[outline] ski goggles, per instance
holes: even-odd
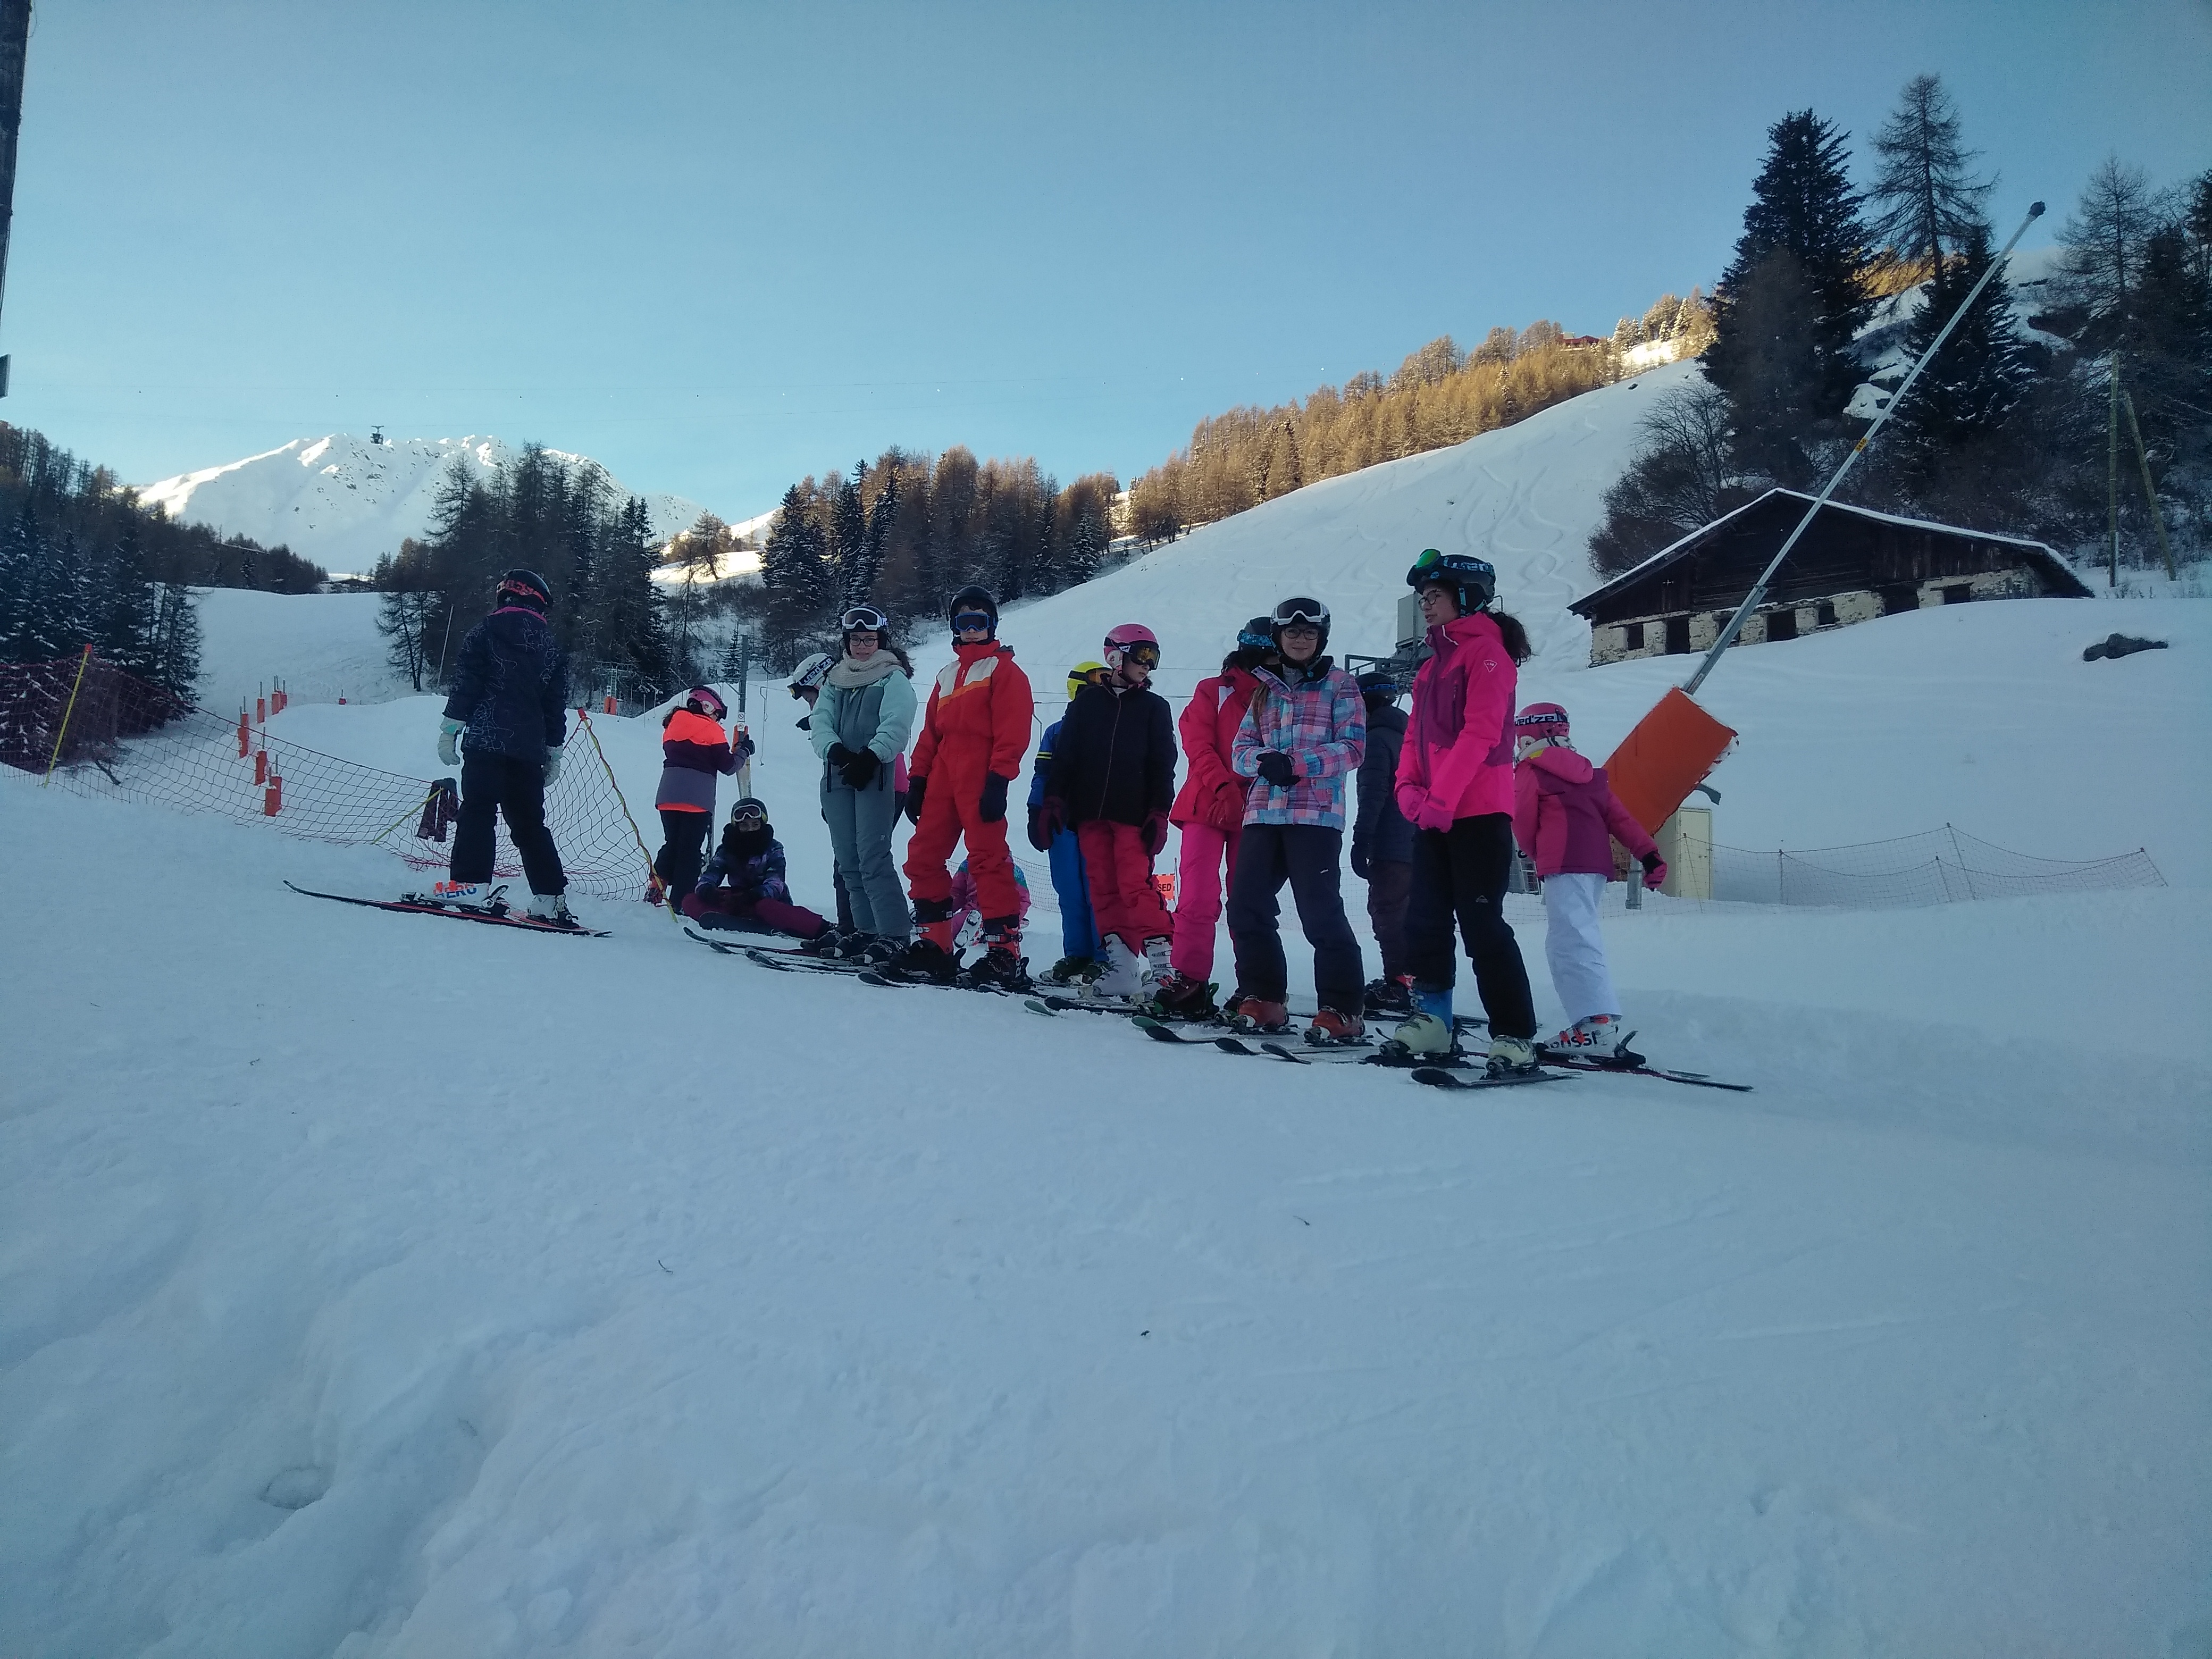
[[[1157,667],[1160,660],[1160,651],[1158,644],[1149,641],[1137,641],[1128,645],[1116,647],[1125,663],[1134,663],[1148,672]]]
[[[1275,607],[1271,619],[1277,630],[1298,624],[1317,628],[1326,627],[1331,618],[1327,605],[1315,599],[1301,597],[1286,599]]]
[[[861,630],[885,633],[889,629],[889,619],[880,611],[871,606],[863,605],[852,607],[844,611],[840,619],[840,629],[845,632]]]
[[[951,619],[951,627],[956,633],[977,629],[988,632],[994,627],[993,618],[987,613],[977,611],[968,611],[954,616]]]
[[[1496,569],[1490,562],[1470,555],[1445,555],[1432,548],[1425,550],[1407,572],[1407,585],[1417,590],[1427,585],[1473,586],[1487,594],[1495,593]]]
[[[732,805],[729,821],[733,826],[750,827],[764,823],[768,817],[764,803],[755,798],[747,797],[740,799]]]

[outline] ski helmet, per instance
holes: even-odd
[[[702,684],[693,688],[686,693],[684,707],[690,711],[719,721],[727,717],[727,706],[725,701],[712,687]]]
[[[1297,597],[1284,600],[1276,606],[1270,619],[1270,641],[1273,647],[1279,651],[1282,633],[1285,628],[1294,625],[1313,626],[1318,629],[1319,636],[1316,654],[1325,653],[1328,646],[1330,629],[1330,613],[1325,603],[1311,597]]]
[[[826,653],[817,652],[808,656],[797,665],[788,683],[788,689],[793,697],[800,697],[805,690],[820,687],[834,664],[833,659]]]
[[[1548,741],[1567,738],[1569,734],[1569,720],[1566,711],[1556,703],[1540,702],[1529,705],[1520,711],[1514,722],[1516,736],[1528,736]]]
[[[955,594],[947,607],[948,621],[956,635],[961,630],[963,618],[968,617],[981,617],[987,619],[990,637],[994,638],[999,621],[999,611],[996,601],[988,590],[979,586],[969,585]]]
[[[501,605],[518,604],[542,613],[550,605],[551,597],[550,586],[542,576],[531,570],[518,568],[503,572],[496,591],[497,602]]]
[[[878,634],[882,642],[889,643],[890,624],[888,617],[872,605],[859,603],[848,608],[840,617],[841,639],[848,638],[854,631],[870,631]]]
[[[1141,624],[1133,623],[1116,626],[1105,635],[1103,653],[1108,668],[1118,672],[1123,661],[1133,661],[1148,671],[1157,667],[1160,659],[1160,649],[1157,638],[1151,630]]]
[[[1262,615],[1249,619],[1242,628],[1237,639],[1237,649],[1272,653],[1275,648],[1272,631],[1273,624],[1271,616]]]
[[[1357,676],[1357,683],[1364,700],[1371,706],[1376,702],[1394,703],[1403,690],[1395,676],[1382,671],[1370,671]]]
[[[1095,677],[1105,672],[1105,665],[1093,660],[1078,664],[1071,672],[1066,683],[1069,699],[1071,702],[1082,689],[1095,683]]]
[[[1456,554],[1446,555],[1433,548],[1425,550],[1407,573],[1407,584],[1417,592],[1436,585],[1449,589],[1462,616],[1487,608],[1496,596],[1496,570],[1488,562],[1470,555]]]

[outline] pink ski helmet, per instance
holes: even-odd
[[[1529,705],[1522,709],[1515,720],[1514,729],[1516,735],[1548,739],[1566,738],[1569,734],[1569,719],[1565,710],[1557,703],[1540,702]]]
[[[1106,635],[1103,644],[1104,660],[1109,669],[1118,670],[1125,659],[1135,662],[1148,671],[1156,668],[1160,659],[1160,649],[1158,640],[1150,629],[1139,623],[1125,623],[1114,628]]]
[[[709,686],[701,685],[693,687],[686,695],[685,706],[690,711],[720,721],[727,716],[727,706],[724,699]]]

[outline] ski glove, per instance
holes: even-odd
[[[852,751],[841,743],[833,742],[824,757],[829,765],[842,771],[853,757]]]
[[[740,767],[749,761],[757,751],[757,745],[748,732],[740,732],[733,743],[733,750],[736,767]]]
[[[1051,811],[1054,804],[1048,801],[1030,808],[1028,817],[1028,837],[1032,848],[1042,853],[1049,853],[1055,834]]]
[[[1258,755],[1255,764],[1257,774],[1274,787],[1288,788],[1296,782],[1299,775],[1296,764],[1288,754],[1275,750],[1266,750]]]
[[[1644,856],[1641,861],[1645,873],[1643,878],[1644,884],[1648,890],[1658,890],[1668,876],[1668,866],[1656,851]]]
[[[1147,817],[1140,830],[1141,841],[1148,857],[1157,857],[1165,846],[1168,835],[1169,821],[1166,814],[1156,811]]]
[[[918,825],[922,814],[925,793],[926,777],[910,775],[905,805],[906,815],[910,822]]]
[[[996,823],[1004,820],[1006,811],[1009,780],[996,774],[987,774],[980,804],[981,822]]]
[[[461,763],[458,750],[458,738],[465,728],[464,722],[447,718],[441,720],[438,744],[438,753],[441,763],[449,767],[457,767]]]
[[[554,785],[560,773],[562,759],[562,750],[556,749],[549,749],[546,754],[544,768],[544,786],[549,789]]]
[[[1364,847],[1355,844],[1349,855],[1350,868],[1356,878],[1365,881],[1370,878],[1370,865],[1368,854]]]
[[[874,779],[881,765],[879,758],[872,750],[865,748],[856,752],[848,752],[844,760],[838,763],[841,775],[847,786],[855,790],[865,789]]]

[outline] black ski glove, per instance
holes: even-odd
[[[880,761],[872,750],[864,748],[860,751],[849,753],[838,767],[846,785],[855,790],[865,789],[873,781],[880,767]]]
[[[986,823],[1001,822],[1006,815],[1009,780],[996,774],[988,774],[980,802],[981,820]]]
[[[1281,751],[1267,750],[1258,755],[1255,764],[1258,775],[1277,788],[1288,788],[1297,780],[1298,775],[1296,766],[1290,756]]]
[[[830,766],[842,770],[852,757],[852,752],[841,743],[833,743],[826,752],[825,759]]]
[[[1349,859],[1350,866],[1356,878],[1364,880],[1368,879],[1370,875],[1370,862],[1365,848],[1356,844],[1351,852]]]
[[[905,805],[905,812],[910,823],[918,824],[922,815],[926,782],[926,778],[910,774]]]

